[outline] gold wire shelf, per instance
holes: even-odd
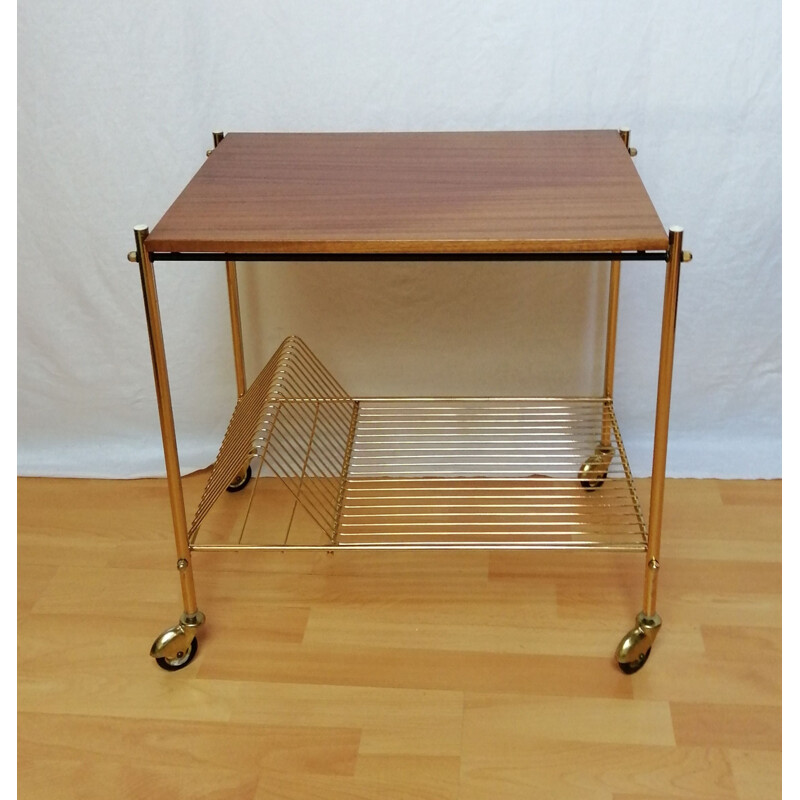
[[[355,400],[348,395],[301,340],[292,336],[285,341],[237,405],[190,530],[192,549],[370,548],[375,549],[564,549],[645,550],[647,532],[611,401],[606,398],[382,398]],[[253,478],[243,494],[230,495],[224,491],[246,460],[255,466]],[[583,465],[596,453],[602,452],[602,475],[589,481]]]

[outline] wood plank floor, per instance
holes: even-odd
[[[762,800],[781,797],[781,482],[668,481],[658,609],[665,623],[647,666],[633,677],[621,674],[612,656],[640,608],[644,560],[640,555],[584,553],[197,553],[194,558],[199,605],[207,616],[196,660],[181,672],[166,673],[147,654],[156,635],[177,621],[181,609],[165,481],[18,480],[18,785],[20,798],[225,798],[269,800],[388,798],[659,800],[682,798]],[[193,501],[205,479],[201,474],[186,480],[187,499]]]

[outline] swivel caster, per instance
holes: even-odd
[[[163,632],[155,641],[149,654],[154,657],[158,666],[167,671],[176,671],[184,668],[193,660],[197,652],[198,646],[195,629],[203,624],[205,618],[202,612],[197,611],[192,615],[182,614],[180,621],[177,625]]]
[[[593,491],[601,487],[606,479],[613,455],[613,451],[609,448],[598,446],[593,455],[589,456],[581,466],[578,476],[582,487],[587,491]]]
[[[248,484],[252,476],[252,470],[250,466],[248,466],[244,475],[237,475],[233,482],[227,487],[227,491],[232,493],[242,491]]]
[[[622,672],[628,675],[638,672],[645,664],[649,657],[652,645],[660,629],[662,623],[661,619],[657,614],[649,619],[641,612],[637,617],[637,626],[630,631],[622,640],[618,646],[616,655],[618,664]]]

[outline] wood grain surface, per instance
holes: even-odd
[[[667,237],[618,131],[595,131],[434,133],[228,133],[149,235],[146,245],[149,252],[274,253],[454,253],[482,254],[667,249]]]
[[[635,676],[623,676],[613,660],[615,646],[641,606],[642,555],[574,552],[496,553],[197,553],[194,558],[199,602],[207,616],[196,660],[180,673],[162,672],[147,654],[155,636],[178,619],[180,603],[166,481],[18,480],[18,796],[27,800],[156,797],[285,800],[553,798],[616,800],[684,798],[764,800],[781,797],[781,483],[669,480],[666,489],[659,610],[665,623],[647,666]],[[184,481],[191,511],[207,477],[198,473]],[[647,481],[637,484],[646,504]]]

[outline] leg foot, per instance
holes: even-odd
[[[620,669],[627,674],[633,674],[643,667],[649,656],[652,645],[660,629],[662,622],[660,616],[656,615],[649,619],[641,612],[636,619],[636,626],[622,640],[617,649],[616,656]]]

